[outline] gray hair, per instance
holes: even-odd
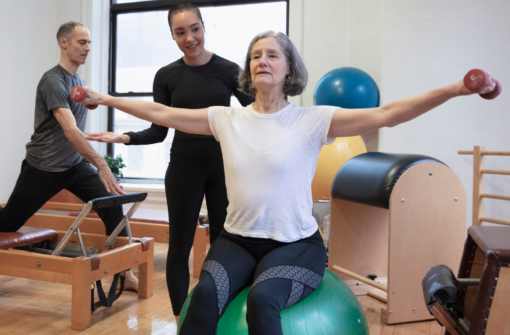
[[[251,78],[250,63],[251,63],[253,47],[260,40],[271,37],[276,38],[284,53],[286,61],[289,67],[289,75],[285,81],[283,88],[283,94],[290,96],[295,96],[301,94],[306,87],[308,76],[306,68],[297,50],[291,40],[284,34],[280,32],[268,31],[259,34],[254,37],[249,46],[244,70],[239,73],[239,83],[242,91],[247,94],[255,96],[256,90]]]
[[[75,27],[78,26],[85,26],[82,24],[77,22],[71,21],[65,23],[60,26],[56,36],[57,38],[58,43],[60,44],[60,38],[65,38],[69,43],[74,31]]]

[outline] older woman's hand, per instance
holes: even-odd
[[[501,93],[502,87],[499,81],[492,77],[490,73],[484,71],[479,69],[472,69],[467,73],[462,81],[458,84],[460,88],[459,92],[462,95],[479,94],[482,98],[489,99],[494,99]]]

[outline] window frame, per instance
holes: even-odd
[[[153,92],[135,92],[119,93],[115,91],[116,85],[117,36],[117,19],[118,15],[130,13],[135,13],[164,10],[169,10],[170,7],[186,0],[152,0],[118,4],[114,2],[117,0],[110,0],[110,19],[108,77],[108,94],[112,96],[129,98],[134,97],[149,97],[153,96]],[[218,7],[232,5],[257,4],[279,2],[286,1],[286,34],[289,35],[289,14],[290,0],[193,0],[188,2],[193,3],[199,7]],[[107,131],[113,132],[114,126],[114,109],[108,106],[108,112]],[[158,180],[162,181],[164,179],[154,178],[144,178],[126,177],[125,180],[144,180],[148,182]],[[114,155],[114,148],[113,144],[107,144],[107,154]]]

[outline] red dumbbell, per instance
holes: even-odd
[[[490,85],[490,75],[484,71],[479,69],[472,69],[465,75],[464,80],[464,86],[469,90],[473,92],[478,92],[489,85]],[[493,91],[484,94],[480,94],[481,97],[488,100],[496,98],[502,91],[502,87],[499,81],[495,79],[496,85]]]
[[[84,88],[80,86],[76,86],[72,88],[70,95],[72,100],[76,102],[80,102],[84,100],[86,96],[86,94]],[[91,110],[95,109],[99,106],[97,105],[86,105],[86,109],[87,107],[90,111]]]

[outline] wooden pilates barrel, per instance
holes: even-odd
[[[462,248],[466,235],[466,194],[460,179],[448,166],[436,159],[424,155],[394,154],[371,152],[353,158],[344,164],[335,177],[331,191],[331,214],[328,268],[345,280],[357,295],[374,293],[387,299],[387,309],[383,311],[386,323],[392,324],[433,319],[424,303],[421,282],[430,267],[444,263],[456,272],[460,261]],[[376,273],[378,282],[387,286],[387,293],[334,270],[335,265],[365,277]]]

